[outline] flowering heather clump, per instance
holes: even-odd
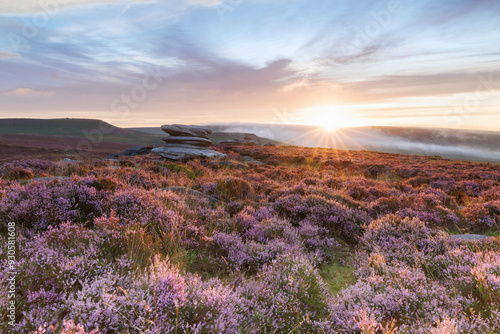
[[[87,333],[84,328],[81,324],[75,324],[73,320],[63,321],[62,327],[60,330],[60,334],[100,334],[100,332],[96,330],[93,330]],[[49,326],[45,324],[41,326],[37,330],[30,333],[31,334],[46,334],[56,332],[58,332],[58,326]]]
[[[273,208],[285,218],[290,219],[291,223],[297,226],[301,222],[306,221],[310,223],[327,229],[330,236],[335,236],[343,238],[344,240],[354,242],[360,236],[363,225],[369,223],[370,219],[363,211],[356,209],[351,209],[337,202],[317,196],[307,196],[291,195],[278,200],[274,203]]]
[[[127,188],[129,189],[118,190],[111,195],[109,199],[109,209],[115,212],[116,216],[125,224],[137,222],[144,226],[150,225],[157,226],[161,224],[166,218],[167,211],[161,200],[161,195],[154,191],[150,191],[138,188]]]
[[[467,221],[468,225],[472,231],[479,232],[485,231],[493,228],[500,229],[500,200],[496,200],[494,201],[489,201],[481,202],[475,201],[471,202],[463,208],[461,212]]]
[[[35,175],[39,175],[43,173],[47,173],[54,172],[60,168],[58,164],[53,162],[49,161],[34,159],[29,159],[25,160],[15,160],[10,163],[6,163],[0,166],[0,177],[5,177],[11,179],[18,179],[16,178],[25,179],[26,174]],[[16,177],[16,174],[20,175],[22,177]],[[20,173],[27,173],[23,174]]]
[[[51,228],[47,231],[30,239],[20,238],[18,248],[19,253],[16,269],[19,278],[17,287],[19,295],[23,299],[23,303],[19,305],[18,312],[23,315],[17,326],[21,334],[25,329],[36,330],[41,324],[57,325],[59,318],[68,312],[67,300],[70,295],[79,291],[82,282],[100,276],[111,269],[102,259],[103,255],[99,247],[100,240],[92,230],[79,226],[66,223],[57,228]],[[4,283],[8,272],[3,271],[0,280]],[[2,268],[9,268],[5,264]]]
[[[0,332],[17,334],[184,333],[417,333],[500,334],[500,167],[496,164],[454,161],[413,156],[291,147],[232,146],[218,148],[240,163],[214,168],[214,162],[199,160],[183,163],[161,162],[149,155],[122,160],[119,165],[103,161],[65,165],[37,160],[18,161],[0,166],[0,305]],[[8,325],[6,306],[9,302],[8,222],[16,222],[16,317],[15,326]],[[455,240],[448,235],[466,232],[481,233],[497,236],[477,241]],[[263,164],[246,163],[242,155],[261,160]],[[29,180],[38,176],[66,176],[59,179]]]
[[[104,207],[103,202],[106,202],[106,195],[87,185],[76,177],[70,180],[55,180],[48,183],[38,182],[34,182],[24,185],[13,184],[8,187],[0,200],[0,222],[5,224],[9,221],[18,222],[20,226],[37,230],[44,230],[49,226],[56,226],[64,222],[69,221],[84,223],[92,222],[93,218],[102,215]]]
[[[453,319],[457,333],[495,333],[495,317],[500,306],[498,283],[500,279],[498,262],[500,258],[498,251],[500,245],[498,240],[481,246],[484,250],[492,246],[496,251],[479,250],[473,251],[450,240],[445,233],[428,227],[418,219],[401,218],[391,215],[370,223],[362,239],[362,247],[358,257],[360,265],[358,283],[342,291],[339,298],[332,307],[336,316],[333,320],[334,327],[342,328],[347,325],[353,332],[360,326],[359,321],[353,320],[361,305],[369,314],[376,328],[380,328],[394,322],[401,333],[428,333],[436,330],[442,326],[442,321]]]
[[[320,332],[321,323],[328,311],[326,298],[328,295],[326,286],[319,274],[305,258],[299,257],[284,256],[278,258],[270,264],[263,267],[262,271],[258,273],[255,279],[246,282],[238,289],[247,300],[248,307],[252,312],[252,324],[250,328],[254,328],[256,333],[258,329],[265,332],[270,331],[277,333],[288,333],[296,330],[300,332]]]

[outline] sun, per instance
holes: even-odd
[[[356,119],[352,117],[352,112],[348,108],[341,106],[322,106],[309,109],[312,124],[320,126],[324,130],[330,132],[338,130],[340,128],[357,126],[359,125]]]

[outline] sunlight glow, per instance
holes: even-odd
[[[310,123],[314,125],[318,125],[326,131],[335,131],[340,128],[361,126],[361,122],[352,115],[353,111],[343,106],[333,105],[327,106],[321,106],[308,109],[308,116],[310,119]]]

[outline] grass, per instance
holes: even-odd
[[[338,293],[344,288],[348,286],[356,283],[355,273],[355,269],[349,266],[345,266],[341,264],[337,261],[325,265],[321,268],[320,273],[322,277],[327,284],[330,292],[336,295]]]
[[[491,230],[492,231],[488,231],[484,233],[484,235],[496,237],[500,237],[500,231],[498,230],[495,231]]]
[[[334,260],[320,267],[320,274],[327,285],[330,292],[335,295],[339,293],[343,289],[348,286],[355,284],[357,280],[355,276],[355,272],[356,270],[352,264],[352,258],[353,250],[348,248],[350,247],[341,241],[342,247],[336,250],[334,256]]]
[[[496,237],[500,237],[500,230],[498,229],[493,229],[479,233],[471,233],[474,234],[478,234],[488,236]],[[451,235],[470,234],[469,232],[458,229],[456,227],[452,228],[448,228],[446,231],[447,233]]]

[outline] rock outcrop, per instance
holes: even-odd
[[[161,129],[170,136],[163,138],[166,144],[166,145],[154,148],[152,152],[170,160],[184,160],[196,158],[225,159],[226,155],[217,151],[210,149],[212,142],[209,138],[209,135],[213,132],[209,129],[201,126],[176,125],[163,125]]]
[[[209,129],[204,127],[198,126],[191,126],[185,125],[176,124],[172,125],[164,125],[161,127],[163,131],[167,133],[171,136],[200,137],[207,139],[209,139],[208,135],[213,132]]]
[[[119,154],[120,156],[131,157],[139,155],[145,155],[150,153],[153,147],[151,146],[135,146],[127,149]]]

